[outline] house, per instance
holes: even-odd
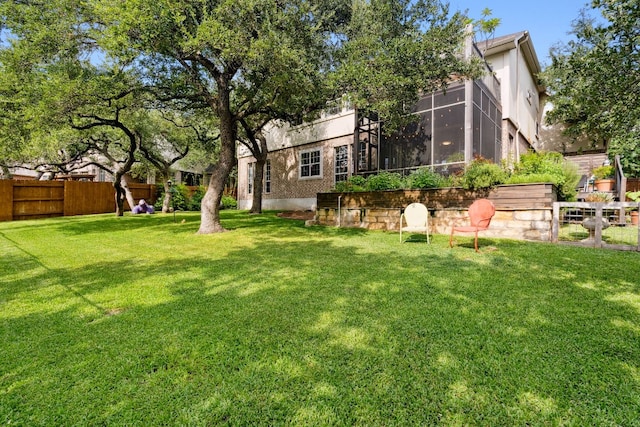
[[[269,152],[262,189],[253,189],[254,159],[249,151],[242,146],[238,148],[238,205],[241,210],[251,208],[253,191],[263,191],[263,209],[296,210],[315,210],[317,193],[330,191],[336,184],[354,174],[363,175],[387,171],[405,174],[421,166],[432,166],[436,171],[447,174],[461,169],[477,155],[498,162],[503,160],[512,161],[527,150],[540,148],[541,96],[545,90],[537,82],[536,75],[541,69],[529,34],[525,31],[477,44],[468,43],[467,53],[484,57],[487,64],[487,72],[483,78],[473,81],[453,81],[446,90],[423,95],[411,111],[419,117],[416,123],[391,136],[384,136],[381,124],[375,116],[362,114],[344,100],[332,102],[316,121],[295,126],[275,125],[268,129],[267,138]]]
[[[517,160],[521,154],[531,149],[542,149],[541,128],[543,117],[543,101],[545,97],[545,88],[539,84],[537,76],[542,70],[529,33],[525,31],[490,39],[479,43],[478,47],[486,61],[490,64],[496,78],[500,83],[501,90],[503,158],[509,161]]]

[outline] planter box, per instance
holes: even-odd
[[[486,198],[492,201],[498,210],[541,209],[552,209],[553,202],[557,201],[557,191],[553,184],[544,183],[540,184],[528,184],[502,185],[486,191],[473,191],[455,187],[424,190],[396,190],[369,192],[330,193],[317,193],[317,209],[334,209],[338,207],[339,200],[342,208],[375,208],[400,209],[413,202],[419,202],[434,210],[468,208],[477,198]]]

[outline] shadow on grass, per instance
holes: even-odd
[[[99,261],[99,257],[80,268],[52,268],[28,251],[12,250],[6,265],[28,265],[29,272],[20,278],[16,269],[2,271],[0,302],[16,310],[0,314],[2,365],[0,419],[16,423],[53,424],[316,424],[411,425],[456,424],[512,425],[517,424],[633,424],[640,383],[640,290],[637,254],[612,254],[586,249],[481,238],[481,250],[492,244],[496,248],[476,254],[463,238],[453,250],[448,249],[448,236],[434,236],[433,244],[399,244],[397,234],[303,226],[303,222],[237,212],[225,214],[224,225],[236,231],[224,236],[193,236],[209,250],[187,248],[141,262],[133,260]],[[120,232],[130,228],[96,218],[85,233]],[[185,217],[186,225],[170,228],[166,236],[192,236],[197,222]],[[174,224],[160,217],[126,222],[166,228]],[[61,235],[82,234],[82,224],[56,224]],[[613,265],[627,260],[626,270]],[[234,242],[252,235],[250,242]]]

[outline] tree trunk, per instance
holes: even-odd
[[[127,198],[131,199],[130,203],[130,207],[133,208],[133,205],[131,205],[133,199],[129,191],[124,177],[126,173],[125,169],[120,168],[115,171],[114,176],[114,180],[113,184],[115,191],[116,212],[116,216],[124,216],[124,203]],[[130,164],[127,170],[130,169]],[[129,193],[127,196],[127,191]]]
[[[261,159],[256,159],[255,167],[254,180],[253,186],[254,188],[252,200],[252,205],[249,214],[258,214],[262,213],[262,199],[264,175],[264,167],[266,162],[264,158],[259,158]]]
[[[120,180],[114,180],[113,186],[115,190],[116,216],[123,216],[124,210],[125,192],[121,185]]]
[[[129,208],[132,209],[136,204],[127,182],[123,175],[121,179],[121,186],[124,191],[124,195],[129,205]]]
[[[237,119],[232,116],[230,109],[230,91],[228,87],[229,82],[219,78],[218,83],[218,100],[217,111],[219,112],[220,148],[219,159],[215,164],[208,188],[202,200],[201,211],[201,223],[197,234],[208,234],[227,231],[221,226],[219,213],[220,209],[220,203],[224,192],[225,184],[234,164],[237,133]]]
[[[164,191],[164,195],[162,207],[162,211],[163,213],[167,213],[171,211],[170,209],[171,207],[172,195],[171,188],[168,183],[166,179],[163,185]]]
[[[168,169],[159,171],[162,182],[163,180],[163,185],[164,193],[162,205],[162,213],[166,213],[170,212],[172,195],[171,188],[169,185],[169,167]]]
[[[250,213],[255,214],[262,213],[262,200],[264,180],[264,171],[268,153],[266,138],[261,131],[257,131],[255,135],[256,138],[259,142],[259,146],[257,152],[253,153],[256,160],[256,167],[254,177],[254,189]]]
[[[215,165],[207,190],[202,200],[201,211],[201,223],[197,234],[208,234],[227,231],[221,226],[219,214],[221,201],[224,191],[225,182],[231,170],[233,163],[235,144],[228,144],[222,143],[219,160]]]

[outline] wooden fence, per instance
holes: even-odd
[[[62,216],[69,216],[115,212],[115,191],[111,182],[52,181],[34,181],[0,180],[0,221],[22,220]],[[131,183],[129,187],[135,200],[142,198],[153,204],[156,198],[156,185]],[[125,201],[125,210],[130,208]]]

